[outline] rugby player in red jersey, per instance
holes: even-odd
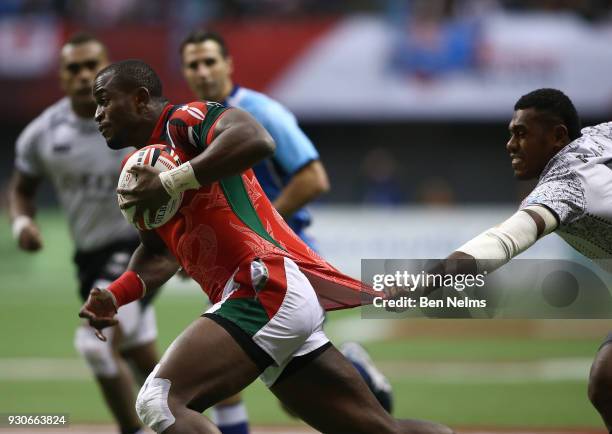
[[[217,428],[200,412],[243,389],[259,377],[290,410],[316,429],[328,433],[452,433],[448,427],[426,421],[393,419],[379,404],[355,369],[329,341],[322,330],[324,310],[357,306],[373,295],[359,283],[339,272],[308,248],[291,230],[263,193],[250,167],[273,152],[275,144],[266,131],[246,112],[208,101],[171,106],[163,96],[161,82],[153,70],[142,61],[130,60],[110,65],[97,75],[93,89],[98,106],[95,118],[109,146],[114,149],[163,143],[184,162],[178,168],[162,173],[149,167],[136,167],[131,170],[139,180],[132,189],[118,190],[125,200],[121,207],[136,207],[136,215],[147,209],[156,209],[177,193],[184,192],[182,207],[169,222],[153,231],[141,232],[141,244],[132,257],[127,271],[106,289],[93,288],[80,313],[98,330],[112,324],[116,308],[163,284],[182,266],[215,304],[176,339],[140,390],[136,406],[140,419],[158,433],[217,433]]]

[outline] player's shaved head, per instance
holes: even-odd
[[[544,88],[535,90],[522,96],[515,104],[513,117],[509,125],[510,138],[506,146],[512,160],[512,165],[516,177],[520,179],[530,179],[538,177],[551,159],[570,142],[580,137],[580,121],[576,110],[570,99],[562,92],[556,89]]]
[[[533,91],[520,97],[514,106],[514,110],[523,110],[532,108],[545,117],[549,121],[564,124],[568,132],[568,138],[572,141],[580,137],[581,123],[576,109],[569,97],[559,90],[550,88],[542,88]]]
[[[160,78],[150,65],[141,60],[135,59],[130,59],[111,64],[99,72],[96,78],[97,81],[102,77],[108,75],[112,75],[112,84],[122,91],[129,92],[141,88],[146,88],[149,94],[152,99],[164,99],[162,85]]]

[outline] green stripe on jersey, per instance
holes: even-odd
[[[200,141],[200,145],[203,150],[207,145],[206,140],[210,129],[221,114],[228,109],[228,108],[218,103],[208,102],[206,104],[207,108],[207,112],[203,121],[194,127],[195,132]]]
[[[270,321],[270,320],[264,308],[258,300],[253,298],[237,298],[233,299],[229,299],[222,303],[221,307],[213,313],[232,322],[238,326],[250,336],[253,336]]]
[[[240,174],[219,180],[222,189],[229,204],[233,211],[243,223],[260,236],[281,249],[285,250],[266,230],[249,197]]]

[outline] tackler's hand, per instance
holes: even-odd
[[[120,201],[120,208],[124,209],[136,207],[135,216],[141,216],[145,210],[155,211],[170,200],[170,196],[163,186],[159,177],[160,171],[152,166],[134,166],[127,171],[134,176],[134,181],[132,186],[128,188],[121,188],[117,189],[117,193],[123,197]]]
[[[114,317],[117,312],[116,302],[113,294],[109,291],[105,289],[93,288],[90,292],[87,300],[82,307],[79,313],[79,317],[88,319],[90,326],[96,329],[95,334],[101,341],[106,341],[106,337],[100,332],[104,328],[116,325],[119,321]]]
[[[396,286],[385,286],[384,288],[385,300],[399,300],[401,297],[409,295],[407,291],[403,288],[399,288]],[[392,308],[387,302],[385,305],[385,310],[392,312],[401,312],[406,309],[397,308],[394,304]]]

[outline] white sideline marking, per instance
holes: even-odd
[[[586,381],[592,360],[588,358],[564,358],[530,361],[502,362],[483,362],[445,361],[441,362],[421,361],[378,361],[377,366],[393,380],[412,379],[429,382],[442,383],[513,383],[525,381],[534,381],[549,382],[569,380]],[[91,375],[84,361],[77,358],[2,358],[0,362],[0,381],[32,381],[43,380],[48,381],[89,380]]]
[[[93,378],[84,360],[77,358],[0,358],[0,380],[5,381],[41,380],[52,381],[77,380],[83,380]]]
[[[499,361],[482,362],[478,361],[453,361],[433,362],[403,361],[391,362],[381,361],[376,363],[377,367],[391,379],[406,379],[421,380],[438,383],[514,383],[527,381],[531,382],[580,381],[587,381],[592,361],[592,358],[559,358],[555,359],[543,359],[531,361],[515,361],[511,362]]]
[[[393,321],[378,319],[369,319],[364,327],[364,322],[360,316],[352,316],[345,318],[334,319],[324,325],[325,332],[333,342],[341,343],[349,341],[357,341],[361,343],[381,340],[390,336],[397,325]]]

